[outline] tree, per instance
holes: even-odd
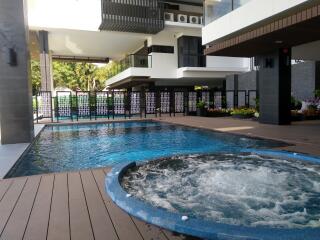
[[[31,60],[31,71],[32,87],[32,91],[34,96],[38,91],[40,91],[41,85],[41,78],[40,69],[40,65],[39,61]]]
[[[91,63],[77,62],[73,62],[53,61],[53,71],[54,87],[66,87],[71,89],[75,91],[79,89],[83,91],[99,91],[104,89],[106,80],[107,80],[114,63],[108,64],[105,66],[99,67]],[[31,68],[32,80],[33,92],[40,90],[41,84],[40,64],[39,61],[31,60]]]

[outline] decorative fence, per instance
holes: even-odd
[[[249,91],[149,91],[143,92],[137,91],[129,92],[125,91],[81,92],[60,91],[56,92],[56,96],[52,96],[52,92],[40,91],[34,98],[34,118],[37,122],[41,119],[48,119],[52,122],[58,122],[61,120],[69,119],[78,121],[79,119],[116,118],[127,118],[136,117],[145,118],[150,115],[157,117],[166,114],[172,116],[177,114],[190,115],[195,115],[197,110],[197,103],[201,101],[205,102],[207,107],[217,109],[225,108],[230,109],[240,107],[256,107],[256,100],[257,94],[254,89]]]

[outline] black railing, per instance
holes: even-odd
[[[206,67],[206,57],[205,55],[197,54],[179,54],[178,61],[178,67]]]
[[[163,2],[159,0],[148,0],[144,1],[130,0],[101,0],[102,2],[101,10],[102,22],[99,28],[101,30],[114,31],[157,34],[157,33],[164,29],[163,8]]]
[[[124,71],[129,68],[133,67],[140,68],[151,68],[152,66],[152,56],[150,55],[143,55],[131,54],[126,57],[118,62],[113,69],[109,72],[108,77],[108,79]]]
[[[131,92],[123,91],[111,91],[91,92],[79,91],[75,92],[67,91],[60,91],[56,92],[56,96],[52,96],[51,92],[43,91],[39,92],[34,98],[34,117],[37,122],[41,119],[50,119],[51,123],[66,119],[79,121],[79,119],[118,118],[145,117],[152,115],[156,117],[166,114],[170,116],[178,114],[189,115],[194,115],[197,110],[197,105],[200,101],[204,102],[207,108],[220,109],[225,108],[230,109],[240,107],[255,107],[257,94],[255,90],[245,91],[195,91],[178,91],[135,91]]]

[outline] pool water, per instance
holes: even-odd
[[[209,153],[224,152],[232,153],[244,148],[269,148],[285,145],[280,142],[247,138],[233,135],[162,123],[149,121],[129,122],[100,124],[53,126],[46,126],[30,149],[8,175],[8,177],[13,177],[47,173],[111,166],[115,164],[130,161],[143,161],[183,154]]]
[[[320,165],[315,163],[264,156],[253,153],[228,154],[190,155],[169,157],[165,159],[152,161],[128,170],[122,178],[122,187],[133,196],[156,207],[159,207],[183,216],[232,225],[251,227],[266,227],[291,229],[296,228],[320,228]]]

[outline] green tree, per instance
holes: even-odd
[[[34,96],[40,89],[41,85],[41,84],[40,63],[38,62],[40,61],[31,60],[31,72],[32,86],[32,90]]]
[[[114,65],[108,65],[101,67],[99,67],[91,63],[73,62],[53,61],[53,71],[54,87],[66,87],[71,89],[75,91],[77,90],[88,91],[100,91],[105,87],[105,83],[107,79],[110,72],[110,68]],[[40,64],[39,61],[32,60],[31,64],[32,84],[34,93],[39,90],[40,90],[41,84]]]

